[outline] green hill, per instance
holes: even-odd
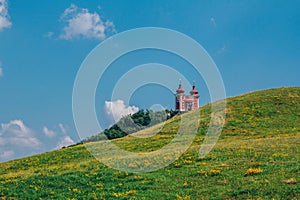
[[[201,118],[197,136],[188,150],[178,159],[167,167],[151,173],[129,173],[117,171],[98,162],[86,149],[83,144],[43,154],[4,163],[0,163],[0,198],[5,199],[273,199],[300,199],[300,87],[295,88],[282,88],[255,92],[227,99],[226,116],[226,122],[222,133],[216,145],[210,153],[204,158],[199,158],[198,153],[209,125],[211,105],[207,105],[201,108]],[[179,125],[180,115],[167,121],[163,127],[155,136],[148,138],[137,138],[129,136],[112,141],[117,145],[132,152],[154,151],[169,143],[176,134]],[[145,135],[150,134],[155,130],[159,130],[161,124],[141,131],[136,134]],[[95,143],[89,143],[88,145],[101,145],[103,141]],[[192,115],[192,112],[184,115]]]

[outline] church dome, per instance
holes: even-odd
[[[195,84],[193,84],[193,87],[191,91],[190,90],[190,94],[198,94],[198,92],[195,86]]]
[[[177,90],[175,91],[178,93],[184,93],[184,91],[181,84],[179,84],[179,86]]]

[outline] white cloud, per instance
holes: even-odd
[[[33,148],[39,147],[41,144],[41,143],[37,138],[33,137],[14,137],[10,138],[10,143],[11,145],[15,145],[20,147]]]
[[[43,132],[45,135],[46,136],[50,138],[54,137],[56,135],[55,131],[48,129],[45,125],[43,128]]]
[[[5,28],[9,28],[12,24],[10,20],[9,21],[8,8],[8,1],[6,0],[0,0],[0,31],[1,31]]]
[[[59,127],[62,133],[65,135],[67,134],[67,129],[63,124],[59,123]]]
[[[114,23],[106,19],[106,21],[101,18],[98,13],[94,12],[94,13],[89,12],[89,10],[85,8],[79,8],[75,5],[71,3],[71,6],[64,11],[60,18],[61,21],[66,24],[59,38],[63,39],[68,40],[82,37],[91,39],[92,38],[103,40],[107,37],[107,35],[115,32]]]
[[[210,20],[211,24],[215,27],[217,27],[217,25],[214,17],[211,17]]]
[[[2,146],[6,144],[6,142],[1,136],[1,132],[0,135],[0,146]]]
[[[52,128],[45,126],[42,128],[42,132],[38,135],[30,128],[26,126],[22,120],[12,120],[9,122],[0,124],[0,162],[31,155],[39,153],[46,151],[57,149],[68,146],[74,144],[73,139],[67,135],[68,126],[60,123]]]
[[[55,131],[51,130],[50,130],[46,127],[43,128],[43,131],[46,136],[54,137],[54,138],[53,138],[56,143],[56,145],[54,149],[59,149],[63,147],[66,147],[75,143],[70,136],[67,135],[68,127],[64,125],[61,123],[59,123],[57,128],[57,126],[56,125]],[[55,137],[53,136],[57,136]]]
[[[19,147],[36,148],[40,146],[41,142],[35,137],[34,136],[34,132],[30,129],[20,120],[13,120],[6,124],[1,123],[0,136],[0,141],[1,141],[0,145],[11,146]]]
[[[26,126],[23,122],[24,121],[18,120],[13,120],[6,124],[3,124],[2,122],[1,126],[2,130],[1,129],[2,134],[6,132],[9,132],[15,135],[15,136],[19,136],[22,137],[27,135],[31,135],[31,130],[27,127]]]
[[[57,135],[67,135],[67,133],[68,127],[63,125],[64,124],[60,123],[58,125],[58,129],[57,126],[54,130],[50,130],[48,127],[44,126],[43,129],[43,131],[44,135],[50,138],[51,138]]]
[[[139,108],[135,106],[130,106],[126,107],[123,100],[118,100],[114,101],[105,101],[105,106],[104,106],[106,114],[112,122],[113,123],[117,122],[124,116],[135,113],[139,111]]]
[[[51,39],[53,37],[54,33],[55,32],[46,32],[48,33],[44,34],[44,37]]]
[[[70,136],[66,136],[64,137],[59,141],[58,142],[56,148],[57,149],[59,149],[63,147],[66,147],[70,145],[74,144],[74,142],[71,138]]]
[[[0,159],[5,160],[9,159],[10,158],[15,154],[13,150],[9,150],[2,152],[0,155]]]
[[[35,135],[34,131],[27,127],[22,120],[12,120],[9,122],[0,124],[0,162],[5,161],[16,158],[21,157],[27,156],[41,152],[42,144],[38,138]]]

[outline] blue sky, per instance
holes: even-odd
[[[184,33],[198,42],[206,49],[217,65],[223,78],[227,96],[233,96],[256,90],[278,87],[299,86],[300,58],[300,1],[176,1],[172,0],[160,1],[156,0],[150,1],[84,1],[50,0],[36,1],[30,0],[22,1],[0,0],[0,125],[0,162],[20,157],[51,150],[80,141],[72,118],[72,96],[73,84],[81,64],[90,51],[102,41],[113,35],[130,29],[144,27],[164,27]],[[154,61],[176,67],[191,81],[196,80],[196,85],[201,95],[200,100],[202,106],[210,101],[205,82],[190,69],[188,63],[164,52],[150,51],[135,52],[116,61],[107,73],[104,80],[96,95],[96,105],[97,115],[104,127],[109,125],[105,101],[111,102],[110,93],[116,80],[128,70],[137,65]],[[153,104],[160,104],[168,109],[173,108],[174,101],[172,91],[156,85],[147,85],[138,89],[131,98],[130,105],[124,105],[120,102],[115,104],[121,113],[131,112],[137,109],[149,109]]]

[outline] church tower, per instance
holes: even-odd
[[[190,90],[190,95],[192,98],[193,99],[192,104],[192,108],[191,110],[197,109],[199,106],[199,94],[196,88],[195,83],[196,82],[193,82],[193,86],[191,92]]]
[[[176,91],[176,96],[175,94],[176,98],[175,109],[182,112],[185,111],[185,93],[182,87],[181,80],[178,88]]]
[[[175,110],[182,112],[185,112],[197,109],[199,106],[199,94],[196,88],[195,83],[194,81],[192,89],[190,92],[190,93],[191,94],[186,96],[184,90],[183,90],[181,82],[180,83],[178,89],[176,90],[175,99]]]

